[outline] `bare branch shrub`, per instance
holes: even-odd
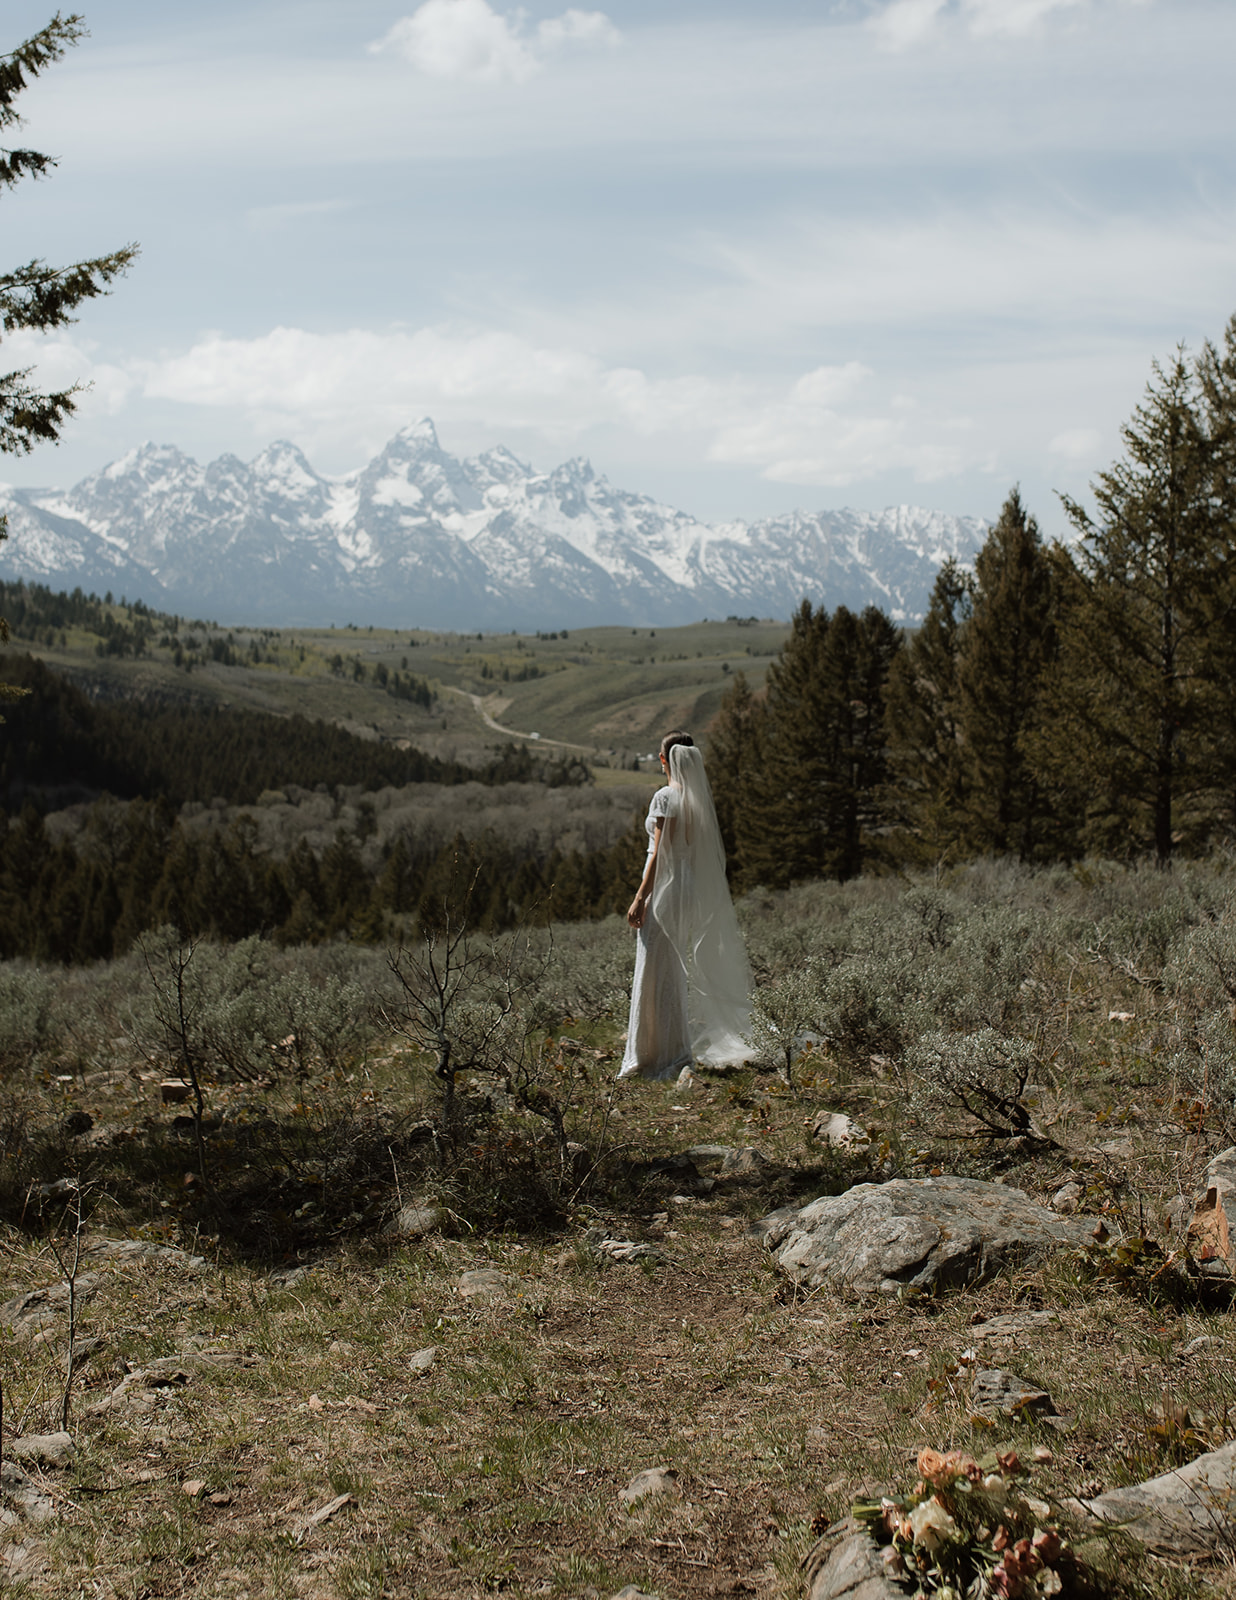
[[[1033,1120],[1023,1100],[1035,1058],[1031,1045],[1025,1039],[1001,1035],[988,1027],[967,1035],[935,1031],[925,1035],[910,1052],[908,1064],[916,1084],[914,1106],[922,1120],[945,1124],[935,1130],[942,1133],[971,1132],[974,1122],[990,1138],[1029,1137],[1049,1142]]]

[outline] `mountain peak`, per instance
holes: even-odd
[[[431,418],[426,416],[401,428],[395,435],[391,443],[397,441],[410,443],[438,450],[440,445],[435,426]]]
[[[800,512],[710,527],[643,494],[610,487],[583,455],[538,473],[501,445],[463,460],[443,449],[427,416],[405,426],[359,471],[329,481],[286,439],[271,443],[247,465],[228,455],[203,467],[173,446],[145,443],[67,492],[18,493],[8,542],[0,547],[0,575],[71,587],[124,588],[158,606],[280,625],[316,625],[343,609],[377,626],[526,629],[637,621],[667,626],[730,613],[790,616],[805,597],[827,607],[880,605],[898,620],[913,621],[924,612],[939,566],[949,553],[970,560],[987,531],[980,521],[906,506],[875,512]]]

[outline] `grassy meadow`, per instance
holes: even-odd
[[[676,724],[702,730],[715,715],[732,673],[741,670],[757,686],[787,634],[786,624],[768,621],[703,622],[679,628],[598,627],[532,636],[439,634],[422,630],[395,631],[358,626],[287,630],[183,622],[176,628],[160,617],[141,657],[100,656],[99,635],[86,629],[42,630],[36,638],[17,636],[12,643],[100,692],[158,700],[186,698],[320,718],[372,735],[408,740],[428,753],[449,759],[476,760],[499,739],[484,715],[502,728],[576,746],[603,773],[630,768],[636,758],[654,753],[663,731]],[[388,694],[373,676],[378,667],[427,681],[437,696],[431,710]],[[209,659],[211,641],[230,642],[236,666]],[[130,619],[129,608],[116,602],[106,607],[120,623]]]
[[[609,1596],[629,1582],[667,1599],[803,1595],[819,1535],[856,1500],[911,1485],[921,1447],[1046,1449],[1032,1486],[1049,1503],[1138,1480],[1236,1436],[1230,1303],[1207,1288],[1181,1246],[1197,1183],[1210,1156],[1236,1141],[1236,1066],[1227,989],[1236,966],[1236,876],[1221,858],[1163,874],[1093,864],[1033,872],[990,861],[926,879],[875,878],[746,896],[739,907],[757,978],[759,1051],[748,1069],[676,1085],[615,1083],[631,964],[630,936],[618,920],[434,946],[448,1001],[438,1014],[425,950],[216,948],[151,937],[122,960],[78,970],[6,966],[0,1039],[4,1300],[56,1282],[81,1253],[69,1417],[80,1453],[68,1472],[39,1471],[58,1513],[43,1529],[5,1528],[0,1553],[36,1595]],[[1068,1181],[1110,1241],[942,1298],[797,1292],[775,1270],[750,1224],[773,1208],[868,1181],[941,1172],[995,1179],[1047,1201]],[[63,1305],[1,1330],[6,1438],[56,1427],[64,1414],[70,1327]],[[1149,1557],[1119,1541],[1086,1548],[1110,1596],[1236,1594],[1236,1552],[1220,1549],[1207,1565]],[[971,1415],[960,1374],[967,1350],[1050,1391],[1061,1418],[989,1425]],[[827,1150],[811,1132],[820,1111],[846,1111],[871,1134],[865,1151]],[[678,1494],[626,1508],[617,1496],[638,1471],[655,1465],[676,1471]],[[202,1090],[200,1124],[160,1086],[184,1073]],[[467,1064],[449,1098],[438,1064],[444,1032]],[[697,1145],[758,1150],[727,1175]],[[967,1079],[965,1040],[1004,1041]],[[495,1299],[466,1293],[479,1269],[502,1273]],[[626,1261],[604,1250],[607,1236],[644,1247]],[[115,1254],[117,1241],[171,1252]]]

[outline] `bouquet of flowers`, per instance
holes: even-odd
[[[918,1455],[919,1479],[912,1494],[855,1504],[853,1514],[882,1546],[885,1569],[890,1578],[917,1584],[914,1600],[1039,1600],[1043,1597],[1085,1594],[1091,1587],[1084,1569],[1072,1553],[1047,1504],[1026,1492],[1022,1482],[1029,1472],[1014,1450],[992,1453],[977,1460],[959,1450],[943,1454],[928,1447]],[[1051,1464],[1051,1452],[1042,1447],[1034,1453],[1038,1464]]]

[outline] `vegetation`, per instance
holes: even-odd
[[[764,996],[797,972],[804,1009],[786,1083],[779,1058],[690,1086],[613,1085],[630,972],[628,933],[617,920],[486,938],[441,921],[430,942],[383,950],[183,941],[165,931],[116,962],[62,969],[3,968],[2,1194],[11,1293],[48,1282],[48,1243],[73,1236],[79,1195],[87,1240],[73,1406],[80,1456],[64,1488],[73,1505],[44,1537],[58,1585],[71,1586],[101,1561],[118,1584],[157,1589],[192,1564],[199,1591],[280,1594],[313,1572],[341,1591],[471,1595],[488,1588],[611,1593],[624,1583],[696,1597],[738,1580],[792,1596],[816,1536],[851,1505],[903,1495],[925,1445],[978,1461],[988,1452],[1037,1460],[1029,1495],[1006,1494],[1014,1555],[1031,1507],[1141,1478],[1228,1439],[1236,1401],[1223,1339],[1230,1315],[1188,1268],[1180,1208],[1212,1153],[1236,1138],[1228,985],[1236,968],[1236,881],[1218,860],[1175,871],[981,864],[900,884],[885,876],[750,894],[738,907]],[[751,1217],[862,1181],[943,1171],[1005,1180],[1046,1200],[1069,1179],[1084,1211],[1122,1240],[937,1302],[792,1294],[743,1230]],[[8,1336],[5,1414],[35,1432],[60,1416],[63,1318],[49,1315],[49,1343]],[[957,1371],[975,1345],[1051,1391],[1062,1421],[976,1422]],[[1119,1544],[1084,1551],[1098,1594],[1166,1597],[1222,1592],[1222,1564],[1197,1574]],[[638,1470],[660,1461],[677,1470],[684,1498],[621,1510],[615,1495]],[[706,1144],[755,1145],[768,1160],[744,1176],[706,1178],[682,1153]],[[949,1511],[970,1542],[957,1558],[1007,1562],[998,1534],[969,1501]],[[870,1144],[846,1155],[811,1140],[816,1113],[836,1109],[862,1122]],[[100,1233],[190,1250],[109,1267]],[[1054,1310],[1016,1347],[984,1339],[987,1322]],[[483,1266],[507,1275],[493,1304],[463,1298],[460,1274]],[[123,1379],[163,1356],[183,1375],[159,1388]],[[977,1081],[1013,1112],[1001,1122],[954,1090]],[[644,1263],[613,1260],[595,1242],[609,1235],[645,1246]],[[160,1103],[162,1082],[195,1080],[203,1105]],[[900,1545],[905,1559],[933,1551],[924,1511]],[[318,1527],[306,1519],[343,1493],[355,1498]]]
[[[74,320],[74,312],[83,302],[105,293],[136,257],[137,246],[129,245],[107,255],[56,268],[38,259],[0,274],[0,339],[22,329],[49,332]],[[42,392],[30,382],[30,367],[0,374],[0,454],[26,454],[39,442],[56,440],[65,422],[75,409],[79,385],[53,392]],[[58,12],[47,26],[0,59],[0,137],[22,124],[14,102],[27,85],[85,34],[82,18],[75,13],[63,18]],[[57,164],[52,157],[32,149],[0,147],[0,192],[28,177],[42,178]],[[0,683],[0,702],[20,699],[21,689]],[[8,624],[0,613],[0,644],[8,639]],[[6,536],[6,517],[0,513],[0,541]]]
[[[949,562],[938,576],[922,627],[903,641],[879,613],[801,611],[761,695],[737,679],[720,709],[711,766],[738,883],[745,885],[857,874],[865,865],[955,861],[986,852],[1015,854],[1022,861],[1074,860],[1089,850],[1130,861],[1152,853],[1160,866],[1229,838],[1236,819],[1236,694],[1232,652],[1236,611],[1236,323],[1233,317],[1221,351],[1208,344],[1194,363],[1179,354],[1166,372],[1156,367],[1144,401],[1123,431],[1125,456],[1095,482],[1096,516],[1066,500],[1080,542],[1047,549],[1014,488],[968,575]]]

